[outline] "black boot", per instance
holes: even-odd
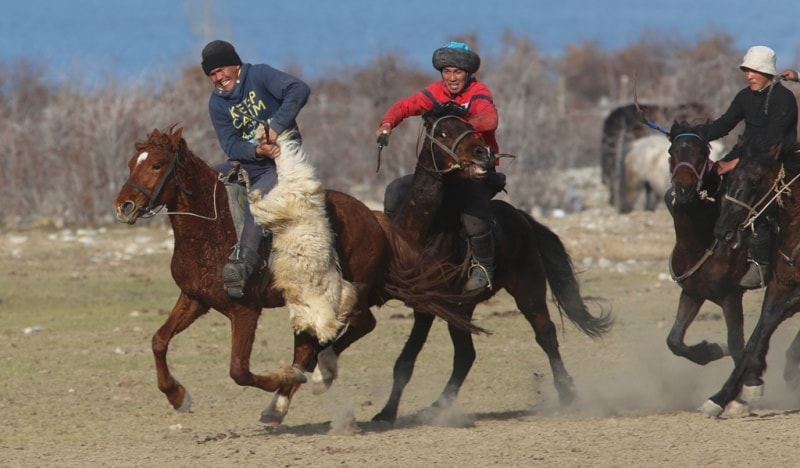
[[[222,277],[227,294],[232,298],[240,298],[244,297],[244,288],[247,280],[255,269],[259,259],[257,251],[254,251],[247,247],[241,246],[237,248],[238,252],[237,258],[226,264],[222,269]]]
[[[472,265],[470,271],[470,275],[464,287],[464,291],[471,291],[486,288],[491,288],[495,264],[494,240],[491,230],[485,233],[469,237],[470,244],[472,251]]]
[[[739,285],[747,289],[757,289],[765,286],[770,274],[770,262],[772,235],[771,231],[767,222],[757,223],[753,237],[750,244],[748,261],[750,265],[747,271],[740,280]]]
[[[246,216],[240,240],[238,244],[234,247],[234,251],[230,258],[231,261],[222,267],[222,277],[225,289],[227,293],[230,297],[238,299],[244,297],[245,286],[247,281],[257,267],[259,260],[258,249],[263,237],[263,231],[261,227],[257,226],[251,216]]]

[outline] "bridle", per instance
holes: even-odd
[[[447,119],[455,119],[463,122],[463,119],[456,116],[448,115],[437,118],[430,127],[423,124],[419,136],[417,145],[419,155],[423,143],[427,141],[430,148],[432,168],[421,166],[430,172],[437,174],[444,174],[459,170],[474,163],[462,160],[456,153],[457,147],[465,138],[478,132],[470,128],[466,130],[457,137],[449,147],[437,139],[435,135],[437,126],[443,121]],[[455,164],[445,169],[440,169],[437,164],[434,152],[435,146],[451,159]],[[487,146],[487,150],[491,153],[491,149]],[[423,140],[423,133],[425,138]]]
[[[681,168],[687,168],[693,173],[697,180],[695,190],[701,199],[708,199],[712,201],[714,200],[709,197],[707,192],[701,189],[706,172],[709,171],[713,164],[707,153],[706,156],[705,161],[699,172],[694,165],[686,161],[681,161],[672,168],[670,176],[671,183],[674,182],[677,171]],[[678,139],[684,137],[690,137],[697,138],[706,145],[706,147],[710,148],[709,143],[700,134],[689,132],[681,133],[672,138],[672,144],[675,144]]]
[[[180,180],[176,171],[176,167],[185,167],[179,160],[183,152],[180,149],[176,151],[171,159],[170,164],[164,176],[159,182],[152,193],[143,186],[129,179],[123,185],[135,188],[148,198],[147,206],[138,207],[138,211],[144,213],[141,217],[145,218],[153,216],[157,214],[154,210],[158,198],[171,175],[174,175],[175,184],[181,191],[187,195],[192,196],[193,194]],[[169,154],[168,148],[162,144],[161,147],[165,154]]]

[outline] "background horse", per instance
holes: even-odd
[[[651,134],[652,130],[640,117],[644,116],[648,121],[691,121],[695,119],[705,119],[710,118],[710,114],[703,104],[693,102],[676,105],[640,104],[627,104],[613,109],[603,121],[602,129],[600,162],[601,172],[601,180],[609,188],[609,204],[620,210],[622,200],[621,196],[625,189],[626,178],[624,172],[625,159],[631,144],[634,140]],[[637,110],[637,106],[641,111],[641,115]]]
[[[743,355],[720,390],[700,407],[701,412],[717,417],[730,404],[729,412],[734,415],[749,412],[748,402],[752,402],[763,394],[763,374],[766,369],[766,358],[771,337],[781,322],[794,315],[800,308],[800,224],[800,155],[787,151],[782,153],[779,145],[768,146],[757,142],[746,142],[744,154],[728,177],[727,191],[715,232],[721,242],[734,249],[743,250],[742,234],[769,205],[777,205],[779,232],[772,258],[773,272],[766,289],[759,318],[745,347]],[[797,334],[786,353],[784,379],[795,391],[800,385],[800,334]],[[742,402],[734,401],[741,391]]]
[[[675,122],[669,132],[670,140],[657,136],[669,144],[668,148],[671,185],[674,202],[672,211],[676,242],[671,254],[669,267],[673,278],[681,288],[681,292],[676,317],[667,339],[668,348],[676,355],[702,365],[730,354],[736,362],[740,359],[744,344],[742,299],[745,289],[738,285],[739,280],[746,270],[746,252],[742,250],[735,251],[718,247],[714,237],[714,226],[720,212],[721,178],[712,168],[711,151],[703,126],[691,126],[686,123]],[[687,346],[684,341],[687,330],[696,317],[706,299],[721,307],[727,328],[727,344],[703,342]]]
[[[129,162],[130,175],[114,202],[117,218],[129,224],[135,223],[140,217],[153,215],[156,207],[167,207],[175,239],[171,273],[181,293],[168,318],[151,339],[159,387],[176,410],[189,411],[191,403],[189,392],[172,375],[167,364],[167,353],[170,340],[213,307],[230,319],[232,332],[230,375],[238,385],[256,387],[269,392],[278,391],[260,419],[266,424],[278,424],[285,416],[292,396],[305,380],[303,372],[312,368],[320,346],[317,338],[308,333],[296,333],[293,365],[275,373],[256,375],[251,372],[249,362],[259,315],[263,307],[275,308],[285,305],[281,291],[263,284],[263,274],[259,273],[247,284],[245,298],[232,300],[223,289],[220,271],[237,239],[226,190],[218,173],[189,150],[180,129],[164,131],[152,130],[146,141],[135,143],[136,153]],[[421,261],[418,254],[382,214],[371,211],[363,203],[341,192],[326,191],[326,208],[335,236],[343,277],[356,284],[359,293],[355,309],[349,317],[347,330],[332,345],[335,355],[372,330],[376,322],[369,306],[382,304],[390,298],[399,298],[412,307],[441,317],[460,330],[479,331],[463,317],[449,312],[448,296],[439,293],[438,281],[449,281],[441,266]]]
[[[672,185],[671,170],[668,166],[668,153],[670,146],[670,141],[662,135],[650,135],[634,140],[630,145],[630,150],[625,154],[623,176],[625,180],[621,185],[621,197],[619,209],[619,213],[629,213],[634,209],[640,197],[644,195],[644,210],[653,211],[663,204],[664,194]],[[721,157],[724,151],[724,145],[718,141],[710,142],[710,152],[707,158],[714,162]]]
[[[459,312],[470,318],[477,303],[488,299],[503,288],[514,297],[517,306],[534,330],[537,342],[548,356],[560,402],[567,405],[575,398],[573,382],[564,365],[559,352],[556,328],[549,316],[546,293],[548,282],[559,309],[588,336],[599,337],[608,331],[612,324],[611,314],[605,311],[598,317],[592,316],[583,302],[569,256],[557,235],[525,213],[502,201],[494,200],[493,206],[496,266],[492,289],[479,290],[474,297],[467,297]],[[425,247],[427,253],[438,260],[463,264],[465,273],[450,286],[450,291],[461,291],[470,262],[465,240],[460,234],[459,213],[447,188],[448,180],[457,177],[467,177],[473,165],[486,169],[494,166],[495,157],[471,126],[446,107],[424,115],[425,133],[408,196],[392,220],[416,242]],[[416,358],[427,338],[432,322],[428,316],[415,310],[412,331],[394,367],[393,387],[386,406],[372,419],[395,422],[403,389],[410,379]],[[454,401],[475,359],[475,351],[471,335],[453,326],[447,326],[454,348],[453,371],[434,407],[447,406]]]

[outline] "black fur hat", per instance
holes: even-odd
[[[221,67],[233,65],[241,65],[242,62],[233,45],[228,42],[221,40],[214,40],[206,45],[201,52],[202,60],[201,65],[205,74],[208,76],[212,70]]]
[[[436,50],[433,55],[432,59],[432,63],[435,69],[439,71],[446,67],[454,67],[462,69],[471,74],[475,73],[480,68],[480,59],[478,55],[470,49],[468,45],[458,42],[450,42],[443,47]]]

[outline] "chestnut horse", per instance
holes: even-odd
[[[773,271],[766,287],[760,316],[745,346],[743,355],[720,390],[698,409],[708,415],[719,416],[730,403],[729,412],[734,415],[749,411],[748,402],[753,402],[763,394],[763,374],[766,369],[766,358],[771,337],[779,324],[800,310],[800,194],[800,154],[790,152],[795,148],[782,152],[779,144],[770,146],[756,142],[747,142],[744,154],[726,181],[728,188],[716,226],[715,232],[720,241],[734,249],[742,249],[742,233],[751,226],[756,217],[773,204],[777,207],[779,231],[771,263]],[[791,388],[796,389],[800,386],[800,334],[798,334],[786,352],[784,379]],[[733,401],[741,394],[741,401]]]
[[[517,306],[534,330],[536,341],[548,356],[560,402],[568,405],[575,397],[573,382],[565,367],[559,352],[556,327],[550,318],[547,305],[547,286],[548,282],[559,309],[588,336],[596,338],[607,332],[613,323],[610,313],[604,310],[597,318],[589,312],[581,296],[570,258],[558,236],[524,212],[503,201],[492,200],[496,253],[496,268],[493,281],[494,288],[481,291],[475,298],[465,296],[465,304],[457,311],[470,319],[477,304],[490,298],[503,288],[515,299]],[[465,240],[460,233],[459,211],[453,208],[453,197],[458,195],[447,190],[449,182],[458,177],[468,177],[470,172],[478,176],[494,165],[495,156],[469,124],[459,116],[457,110],[444,106],[424,115],[424,135],[409,193],[392,221],[436,259],[464,265],[464,274],[449,286],[451,292],[459,292],[464,284],[469,263]],[[386,405],[373,419],[392,422],[396,420],[401,395],[411,376],[417,355],[421,351],[433,322],[428,315],[415,310],[412,331],[394,367],[393,387]],[[471,335],[449,324],[448,329],[454,348],[453,372],[434,405],[434,409],[446,406],[454,401],[475,359],[475,351]]]
[[[698,364],[703,365],[730,354],[736,363],[744,349],[743,314],[742,299],[745,289],[738,284],[747,267],[745,250],[732,250],[720,247],[714,237],[714,226],[720,211],[721,193],[721,177],[712,169],[713,165],[710,155],[710,146],[702,126],[691,126],[685,122],[675,122],[669,133],[669,164],[671,175],[672,214],[676,240],[670,259],[670,273],[681,289],[676,318],[667,338],[667,345],[673,353]],[[685,335],[706,299],[721,307],[727,328],[727,344],[703,342],[692,345],[684,344]]]
[[[280,423],[285,415],[292,396],[306,379],[303,373],[315,366],[321,346],[315,337],[306,332],[295,334],[294,364],[275,373],[256,375],[250,371],[250,357],[261,308],[275,308],[285,305],[281,291],[263,283],[264,271],[259,273],[247,284],[245,298],[234,300],[225,293],[220,272],[237,237],[226,191],[220,174],[189,150],[180,129],[171,128],[166,131],[153,130],[144,141],[135,144],[136,152],[128,163],[130,174],[114,203],[118,220],[133,225],[139,218],[153,215],[155,207],[167,207],[175,239],[171,267],[172,276],[180,289],[180,295],[168,318],[152,337],[152,348],[155,359],[158,387],[177,411],[189,411],[191,403],[189,392],[172,375],[167,364],[167,351],[171,339],[212,308],[230,319],[232,332],[230,376],[239,385],[256,387],[268,392],[278,392],[262,414],[261,422],[272,425]],[[343,277],[358,288],[358,299],[344,332],[332,345],[334,357],[374,328],[376,321],[369,307],[382,304],[390,298],[398,298],[410,306],[441,317],[454,327],[467,333],[481,330],[463,317],[449,312],[448,296],[437,293],[437,281],[448,281],[446,270],[422,261],[417,253],[383,214],[371,211],[363,203],[341,192],[326,191],[326,208],[334,233]],[[330,364],[334,370],[327,369],[329,378],[335,377],[335,364]],[[425,263],[429,271],[416,266]]]

